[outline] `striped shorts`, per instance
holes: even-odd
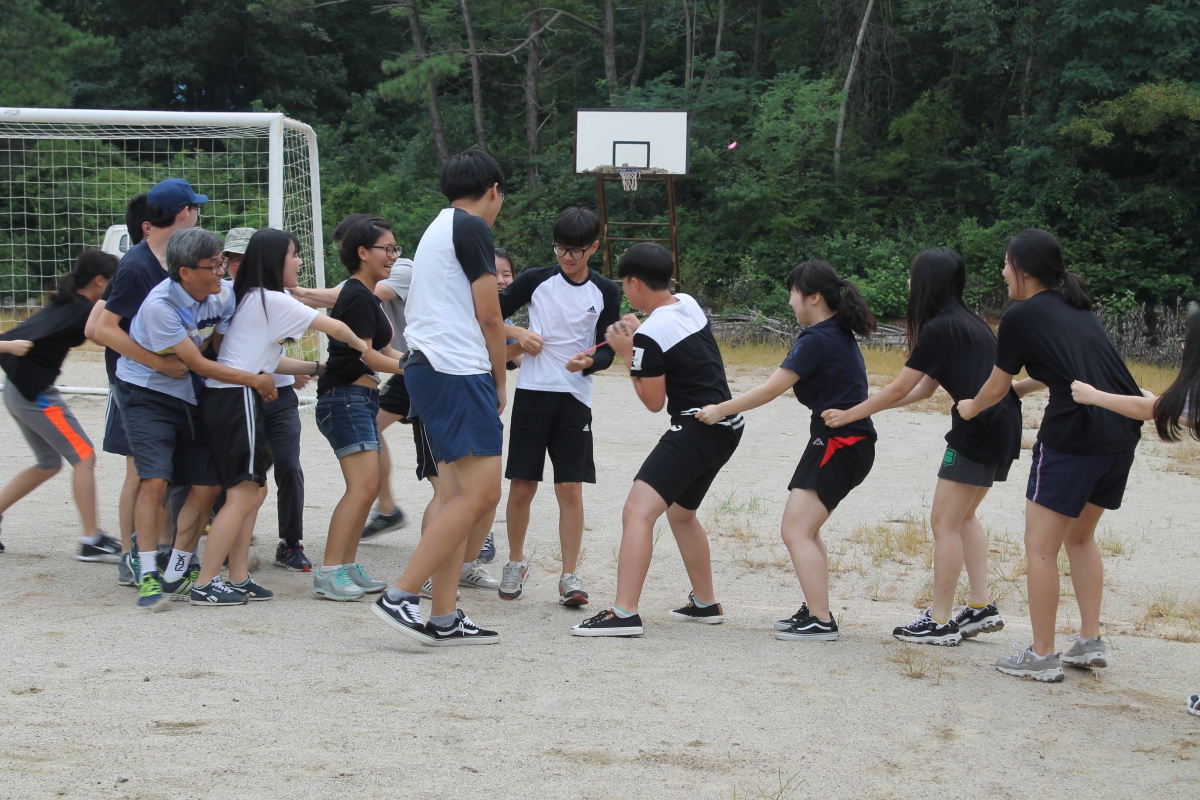
[[[5,404],[25,439],[35,454],[37,468],[44,470],[61,469],[63,457],[73,466],[94,455],[93,445],[77,419],[65,403],[56,387],[52,385],[47,387],[32,401],[25,398],[11,380],[5,382],[3,393]]]

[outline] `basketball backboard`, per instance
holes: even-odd
[[[650,175],[684,176],[688,171],[689,147],[689,112],[684,110],[638,109],[576,109],[575,169],[576,175],[592,175],[615,174],[617,169],[623,167],[637,168]]]

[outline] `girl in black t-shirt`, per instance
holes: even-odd
[[[340,601],[358,600],[366,593],[383,592],[387,583],[371,579],[356,561],[357,549],[370,508],[377,496],[380,477],[380,437],[377,424],[379,372],[400,373],[399,354],[391,345],[393,334],[391,324],[373,290],[378,282],[386,278],[399,253],[390,225],[378,217],[369,217],[354,224],[339,245],[339,257],[350,274],[329,315],[345,324],[371,348],[362,353],[341,342],[330,340],[325,370],[318,380],[315,418],[318,428],[332,446],[344,476],[346,490],[331,516],[323,566],[315,570],[313,592],[317,597]]]
[[[1020,395],[1041,386],[1030,379],[1016,384],[999,405],[975,420],[965,421],[954,412],[930,515],[935,542],[933,602],[913,623],[894,629],[893,636],[903,641],[956,646],[963,638],[1001,629],[1004,624],[995,605],[989,602],[987,580],[987,541],[975,512],[994,481],[1005,481],[1011,464],[1019,454],[1021,430]],[[989,376],[995,362],[996,340],[989,327],[964,305],[962,298],[966,277],[962,256],[951,250],[933,249],[921,252],[911,264],[907,317],[908,361],[897,378],[866,401],[846,411],[829,408],[822,416],[829,428],[842,428],[866,416],[928,398],[941,384],[955,402],[974,396]],[[952,600],[965,562],[970,586],[969,603],[955,616]]]
[[[1025,545],[1028,565],[1028,600],[1034,643],[1014,655],[997,660],[996,668],[1003,673],[1048,682],[1063,680],[1062,662],[1079,667],[1105,667],[1107,646],[1100,637],[1099,620],[1103,587],[1103,564],[1093,533],[1105,509],[1119,509],[1142,424],[1103,409],[1078,404],[1071,398],[1071,382],[1082,379],[1103,391],[1135,396],[1141,394],[1094,312],[1080,278],[1065,269],[1061,247],[1053,235],[1043,230],[1026,229],[1009,240],[1003,272],[1011,298],[1020,301],[1003,313],[998,334],[996,366],[976,397],[958,402],[959,415],[966,421],[976,418],[1009,395],[1012,377],[1025,367],[1030,377],[1049,386],[1050,396],[1033,451],[1027,492]],[[1055,631],[1060,585],[1057,555],[1064,546],[1070,563],[1072,581],[1080,612],[1080,630],[1070,648],[1060,656],[1055,650]]]
[[[775,637],[782,640],[829,641],[838,639],[838,628],[829,610],[827,551],[820,534],[821,527],[843,498],[866,478],[873,464],[876,435],[870,419],[863,417],[838,436],[824,425],[820,414],[830,408],[851,408],[867,398],[867,376],[863,359],[854,336],[874,331],[877,322],[853,283],[841,279],[830,264],[812,260],[794,268],[787,281],[791,306],[803,330],[782,364],[765,383],[731,400],[702,408],[695,417],[709,426],[728,416],[764,405],[789,390],[812,411],[809,442],[792,479],[780,531],[790,554],[806,601],[792,617],[775,623]]]
[[[7,376],[3,392],[5,404],[35,456],[37,463],[14,476],[0,492],[0,514],[59,472],[65,457],[74,471],[72,483],[83,527],[79,560],[117,562],[121,556],[121,544],[98,529],[94,468],[96,459],[92,443],[54,385],[70,349],[84,343],[87,318],[117,269],[117,257],[97,250],[86,250],[77,258],[70,272],[63,275],[47,306],[4,335],[0,345],[0,364]]]

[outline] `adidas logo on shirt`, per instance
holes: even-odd
[[[590,424],[585,424],[584,429],[583,427],[583,432],[590,432]]]
[[[595,309],[594,305],[588,308],[587,313],[596,313],[596,309]]]

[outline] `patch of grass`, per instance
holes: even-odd
[[[767,571],[769,575],[777,571],[789,571],[791,566],[790,555],[777,538],[766,540],[759,534],[758,525],[766,504],[761,496],[752,493],[744,502],[732,493],[720,501],[710,513],[704,523],[708,536],[731,552],[731,560],[749,572]]]
[[[1109,557],[1124,556],[1127,560],[1132,557],[1134,546],[1129,538],[1119,536],[1110,530],[1106,530],[1096,538],[1097,544],[1103,557]]]
[[[803,782],[798,771],[785,781],[782,772],[779,772],[777,777],[778,781],[778,787],[761,788],[755,787],[747,793],[739,793],[738,789],[734,787],[733,796],[734,800],[782,800],[793,795]]]
[[[859,525],[847,540],[864,546],[871,558],[873,565],[877,567],[888,561],[907,564],[919,556],[926,569],[932,568],[933,558],[933,540],[927,520],[923,515],[917,522],[910,518],[902,521],[877,523],[873,526]]]
[[[718,343],[725,365],[746,368],[777,368],[788,352],[788,347],[764,343],[754,344],[750,343],[734,345],[718,339]]]
[[[1177,443],[1160,443],[1161,452],[1168,460],[1168,471],[1181,473],[1193,477],[1200,477],[1200,443],[1194,439],[1189,437]]]
[[[1178,377],[1178,368],[1169,368],[1134,362],[1126,362],[1127,367],[1140,388],[1148,389],[1156,395],[1161,395],[1174,381]]]
[[[930,652],[928,645],[923,649],[919,646],[903,644],[900,649],[893,652],[890,657],[893,662],[900,665],[902,674],[907,677],[915,679],[922,679],[928,676],[933,678],[935,684],[940,684],[946,663],[940,655]]]
[[[1185,642],[1200,642],[1200,600],[1194,596],[1182,597],[1179,593],[1163,590],[1157,596],[1146,601],[1146,611],[1142,619],[1136,626],[1138,630],[1167,640]]]
[[[955,403],[945,390],[939,387],[929,398],[903,407],[901,410],[915,412],[936,413],[949,416]]]

